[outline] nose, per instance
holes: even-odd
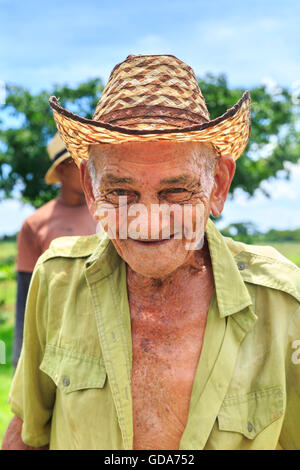
[[[128,213],[128,236],[133,239],[150,240],[148,241],[169,238],[172,234],[172,226],[170,214],[167,204],[161,204],[156,200],[151,200],[141,202],[130,207]]]

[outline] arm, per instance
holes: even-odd
[[[286,367],[286,405],[285,416],[279,441],[281,447],[285,450],[300,450],[300,306],[294,314],[290,322],[288,333]]]
[[[22,345],[23,334],[24,316],[25,309],[27,296],[29,287],[30,281],[32,274],[31,272],[17,272],[17,295],[16,314],[14,334],[13,351],[12,363],[16,367],[19,358]]]
[[[20,418],[15,415],[10,422],[3,439],[2,450],[48,450],[50,446],[36,447],[32,447],[27,445],[22,441],[21,436],[23,422],[21,418]]]
[[[7,442],[20,445],[20,435],[22,436],[22,440],[28,447],[39,448],[49,444],[50,440],[52,413],[56,396],[56,385],[50,377],[39,369],[45,353],[45,346],[47,342],[48,307],[48,281],[43,263],[39,263],[32,274],[26,304],[22,350],[13,379],[9,395],[10,410],[19,418],[13,421],[5,439],[5,446],[8,446]],[[20,417],[23,421],[22,426],[20,426]],[[16,424],[19,423],[19,429]]]
[[[37,233],[31,227],[30,219],[26,219],[23,224],[17,239],[17,249],[16,264],[15,268],[17,272],[17,293],[16,312],[12,360],[14,366],[16,367],[18,362],[23,340],[23,335],[24,315],[28,290],[33,270],[37,260],[41,254],[41,250],[39,246]]]

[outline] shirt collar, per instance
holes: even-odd
[[[238,269],[237,264],[224,239],[211,220],[209,218],[206,229],[206,234],[212,263],[216,295],[220,317],[222,318],[242,310],[252,304],[251,298]],[[113,272],[116,267],[121,265],[122,260],[115,249],[113,244],[106,234],[100,235],[100,241],[95,250],[86,261],[86,273],[96,281],[108,276]]]
[[[108,276],[114,271],[114,269],[121,265],[122,261],[113,244],[107,234],[103,231],[99,236],[99,242],[96,248],[86,261],[85,265],[86,269],[86,274],[92,277],[96,281]]]
[[[252,301],[249,293],[245,285],[234,258],[227,245],[224,238],[209,218],[206,229],[206,233],[212,264],[216,294],[220,317],[226,317],[244,309],[252,304]]]

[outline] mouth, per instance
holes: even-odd
[[[174,239],[175,234],[171,234],[169,238],[164,239],[152,240],[139,240],[130,238],[130,240],[144,246],[159,246],[165,244],[173,239]]]

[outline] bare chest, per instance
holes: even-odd
[[[132,341],[133,353],[132,376],[133,418],[134,432],[134,449],[178,449],[180,441],[187,422],[190,400],[194,378],[201,352],[209,303],[209,299],[200,301],[195,299],[188,301],[179,309],[166,308],[140,309],[134,305],[130,306],[131,312]]]

